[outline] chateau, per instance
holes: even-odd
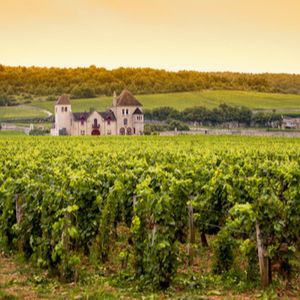
[[[72,111],[71,104],[68,97],[63,95],[59,97],[55,105],[55,122],[54,127],[51,131],[51,135],[55,136],[62,135],[78,136],[91,135],[141,135],[144,131],[144,117],[142,109],[142,104],[127,90],[125,90],[118,96],[114,93],[112,105],[107,111],[103,112],[92,111],[90,112],[79,112],[73,113]]]

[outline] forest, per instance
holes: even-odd
[[[294,94],[300,94],[300,75],[294,74],[255,74],[224,72],[207,72],[185,71],[172,72],[170,71],[147,68],[121,68],[110,70],[103,68],[99,68],[93,65],[86,68],[58,68],[34,67],[24,67],[20,66],[16,67],[0,65],[0,105],[13,105],[17,103],[30,103],[37,99],[49,100],[53,100],[59,95],[64,93],[70,95],[73,99],[80,98],[91,98],[103,95],[111,96],[114,91],[119,92],[125,88],[129,89],[132,93],[137,94],[167,93],[174,92],[194,91],[212,89],[251,91],[264,92]]]

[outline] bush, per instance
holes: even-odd
[[[144,129],[144,133],[145,135],[149,135],[154,133],[166,131],[173,131],[176,129],[179,131],[187,131],[189,130],[189,126],[186,124],[182,122],[175,120],[171,119],[166,121],[168,122],[165,124],[146,124]]]
[[[184,123],[177,120],[172,119],[168,119],[170,120],[167,120],[167,122],[169,130],[175,130],[175,129],[179,131],[189,131],[190,129],[188,125]]]
[[[29,135],[34,136],[41,136],[50,134],[50,130],[48,129],[35,128],[33,129],[29,132]]]

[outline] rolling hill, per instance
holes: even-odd
[[[270,110],[274,109],[278,111],[291,110],[300,110],[300,95],[287,94],[264,93],[240,91],[216,90],[207,90],[207,91],[175,93],[157,94],[137,95],[137,97],[143,105],[145,109],[152,109],[157,107],[168,106],[176,108],[178,110],[182,110],[189,107],[200,106],[204,106],[208,108],[213,108],[222,103],[234,106],[245,106],[254,110],[261,110],[266,109]],[[45,116],[44,110],[54,113],[54,101],[45,101],[43,102],[35,102],[31,104],[18,107],[0,107],[0,119],[23,117]],[[104,110],[111,105],[112,97],[107,97],[106,96],[88,99],[81,99],[71,100],[73,112],[84,111],[89,111],[92,107],[99,111]]]
[[[157,107],[168,106],[181,110],[189,107],[200,106],[204,106],[208,108],[213,108],[218,106],[219,104],[224,103],[234,106],[245,106],[252,109],[274,109],[278,110],[283,109],[300,109],[300,95],[285,94],[265,93],[238,91],[230,91],[226,90],[220,91],[210,91],[173,93],[159,94],[137,95],[137,99],[142,103],[145,109],[152,109]],[[71,100],[73,111],[88,111],[91,107],[97,110],[104,110],[111,105],[112,97],[97,97],[99,98]],[[54,102],[37,102],[32,105],[53,112],[54,110]]]

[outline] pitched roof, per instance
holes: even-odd
[[[115,121],[116,119],[115,114],[110,110],[109,110],[105,112],[98,112],[102,117],[105,121],[106,120],[110,118],[111,121]]]
[[[133,115],[141,115],[144,113],[138,108],[137,107],[133,113]]]
[[[63,95],[59,97],[56,103],[56,105],[71,105],[70,101],[68,96],[64,95]]]
[[[89,118],[90,113],[86,112],[75,112],[77,113],[73,113],[74,120],[76,121],[80,121],[82,119],[87,120],[88,116]]]
[[[142,106],[142,104],[127,90],[123,90],[121,94],[117,97],[116,102],[117,106]]]
[[[86,121],[93,112],[77,112],[72,114],[74,115],[73,116],[75,121],[81,121],[81,119],[82,119]],[[111,110],[109,110],[105,112],[96,112],[105,120],[106,120],[110,118],[111,121],[115,121],[116,119],[115,115],[114,114]]]

